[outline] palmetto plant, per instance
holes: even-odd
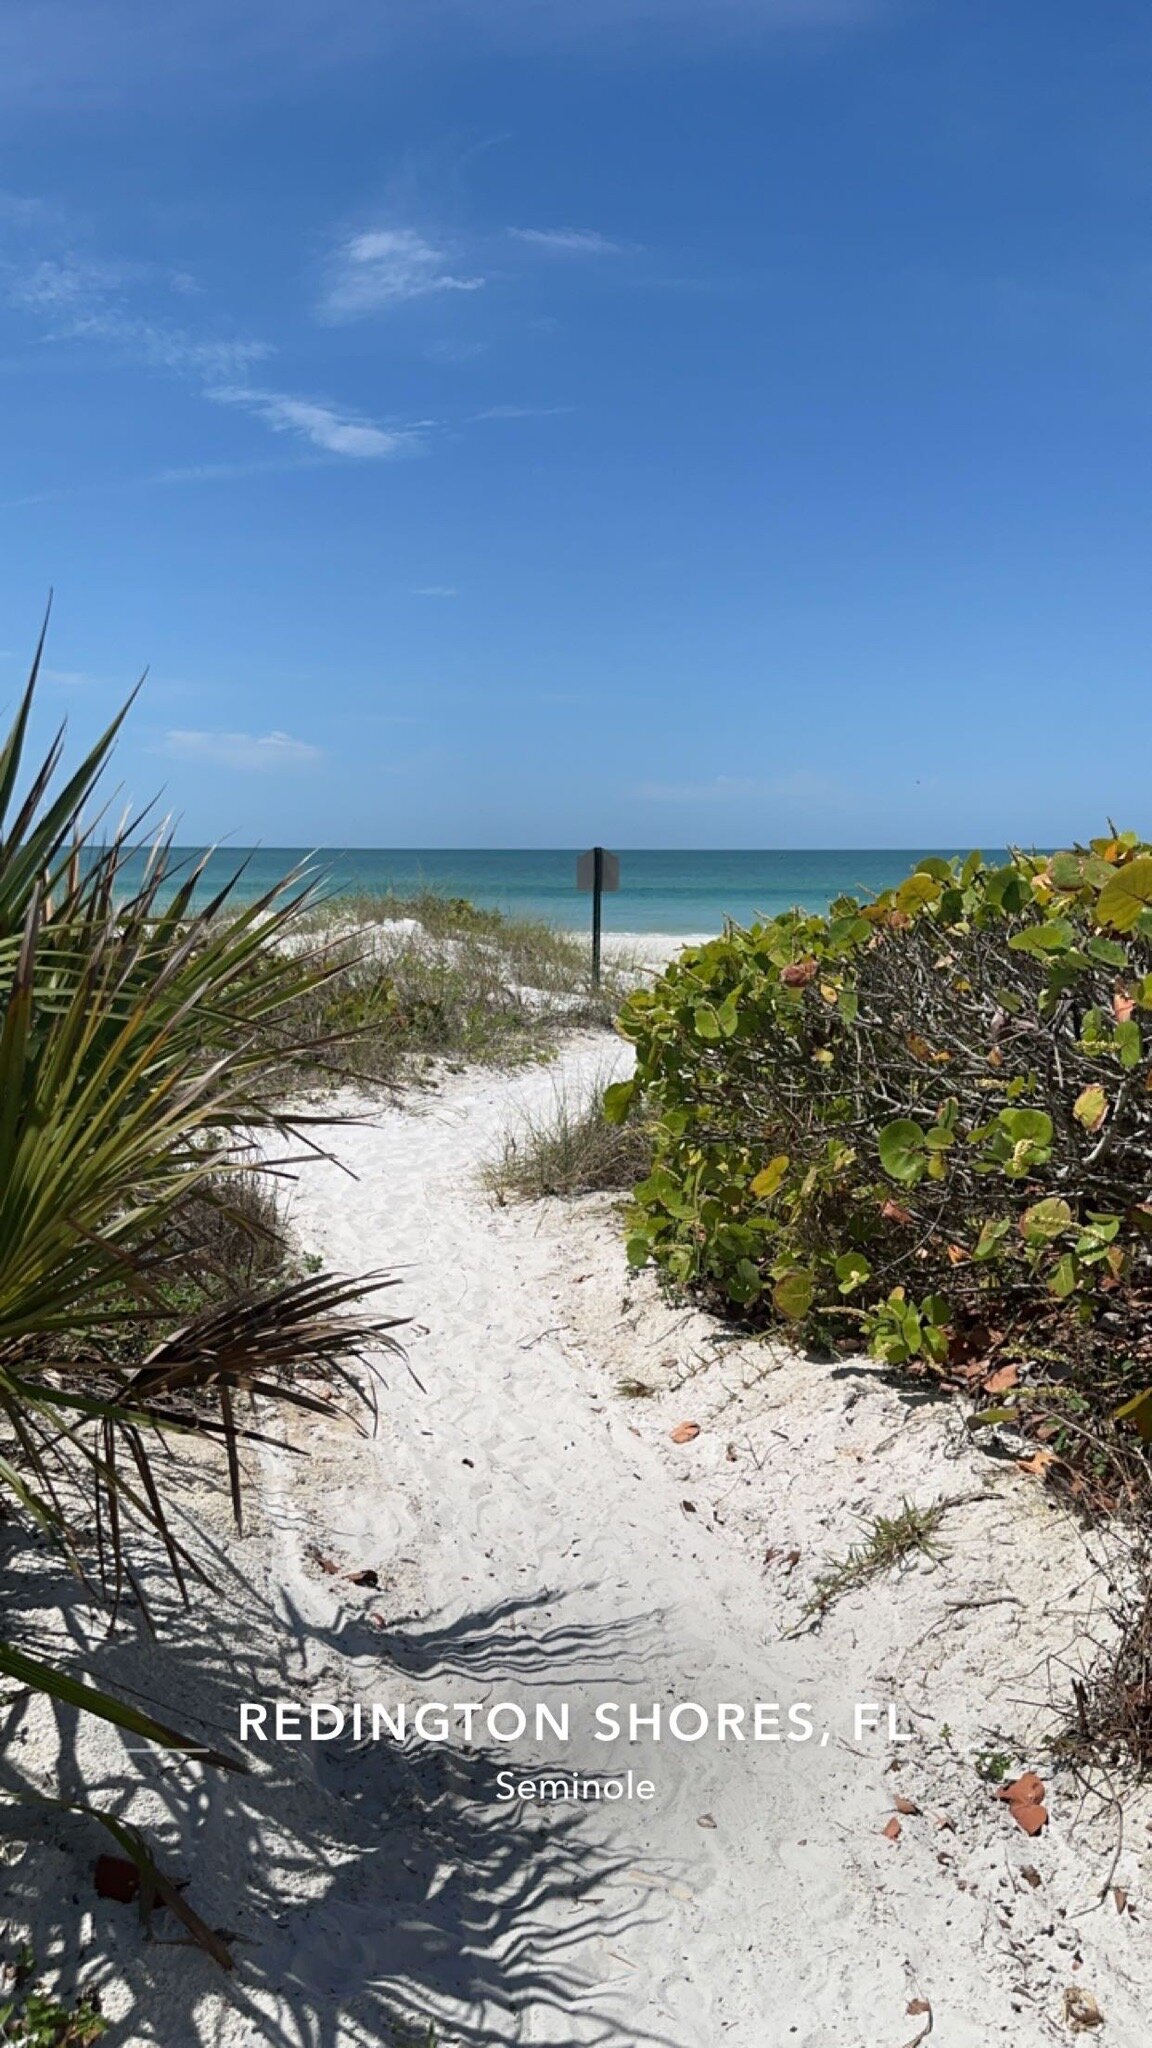
[[[239,1442],[260,1432],[252,1407],[261,1397],[330,1412],[330,1383],[358,1386],[357,1362],[368,1348],[395,1348],[395,1320],[362,1306],[383,1276],[286,1278],[207,1305],[172,1330],[173,1221],[198,1203],[226,1203],[234,1177],[253,1171],[260,1132],[291,1136],[303,1121],[277,1108],[268,1082],[271,1062],[307,1049],[293,1040],[292,1017],[314,1012],[300,1000],[333,970],[306,944],[287,944],[312,896],[302,875],[249,904],[234,901],[234,883],[194,910],[200,867],[179,868],[163,835],[151,847],[140,878],[129,825],[102,841],[81,822],[121,724],[122,713],[56,794],[62,733],[17,796],[44,635],[0,761],[0,1488],[108,1597],[112,1612],[132,1568],[132,1528],[158,1539],[185,1599],[200,1567],[170,1525],[156,1449],[188,1434],[218,1440],[228,1463],[235,1511],[240,1512]],[[138,1736],[207,1755],[197,1743],[12,1644],[0,1643],[0,1674],[117,1722]],[[221,1948],[119,1823],[117,1839],[141,1859],[147,1878],[217,1954]],[[94,1560],[76,1531],[95,1526]]]

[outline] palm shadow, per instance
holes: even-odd
[[[351,2043],[486,2048],[531,2038],[565,2048],[627,2043],[636,2048],[686,2048],[670,2034],[638,2024],[629,2001],[639,1974],[621,1950],[661,1917],[653,1903],[678,1874],[655,1859],[627,1810],[613,1807],[609,1842],[597,1807],[497,1802],[497,1773],[509,1767],[508,1751],[414,1742],[268,1744],[242,1774],[205,1768],[102,1728],[95,1743],[86,1717],[55,1703],[56,1789],[142,1824],[166,1871],[190,1882],[189,1899],[211,1926],[228,1931],[237,1967],[228,1977],[194,1947],[173,1962],[160,1949],[183,1932],[164,1911],[140,1929],[132,1908],[94,1896],[92,1858],[113,1847],[93,1820],[7,1805],[0,1828],[29,1844],[9,1874],[9,1917],[33,1926],[37,1961],[64,1994],[96,1985],[110,2014],[107,2048],[169,2048],[243,2038],[278,2048],[351,2048]],[[229,1566],[217,1599],[178,1609],[166,1581],[148,1589],[161,1631],[154,1642],[130,1610],[111,1640],[95,1641],[84,1591],[39,1545],[4,1531],[6,1598],[47,1618],[21,1636],[28,1650],[60,1654],[59,1617],[91,1677],[215,1746],[235,1749],[241,1701],[309,1698],[299,1670],[305,1633],[331,1699],[337,1658],[389,1698],[398,1696],[393,1673],[413,1679],[543,1680],[562,1657],[565,1681],[647,1664],[659,1627],[658,1615],[600,1627],[556,1617],[557,1597],[543,1592],[378,1628],[365,1613],[342,1609],[330,1630],[319,1630]],[[0,1792],[14,1800],[45,1784],[28,1739],[45,1706],[18,1695],[0,1714]],[[515,1775],[571,1775],[574,1761],[516,1750]]]

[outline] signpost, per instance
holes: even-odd
[[[592,941],[592,986],[599,988],[601,968],[601,900],[603,891],[617,891],[619,887],[619,860],[615,854],[598,845],[577,857],[577,887],[580,891],[593,893]]]

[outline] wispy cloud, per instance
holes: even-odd
[[[59,216],[56,208],[39,196],[16,193],[5,190],[0,192],[0,225],[19,230],[40,229],[57,221]]]
[[[423,444],[413,427],[386,427],[328,402],[257,387],[246,381],[254,366],[274,352],[264,340],[203,335],[136,310],[128,296],[130,289],[163,287],[187,300],[190,280],[180,271],[161,272],[58,252],[0,261],[0,290],[9,302],[40,320],[43,339],[99,343],[146,367],[162,369],[196,384],[207,399],[246,410],[275,432],[293,433],[330,455],[360,459],[382,459],[414,452]],[[197,481],[250,473],[250,465],[208,464],[161,472],[156,481]]]
[[[418,597],[429,599],[454,599],[458,597],[459,593],[455,587],[444,585],[434,584],[430,585],[414,587],[412,594]]]
[[[511,421],[552,417],[570,413],[573,409],[570,405],[540,406],[509,404],[496,404],[478,412],[472,417],[477,421]]]
[[[608,237],[598,231],[572,228],[541,229],[509,227],[506,234],[519,242],[549,253],[584,256],[619,256],[637,253],[636,247]]]
[[[150,279],[139,269],[66,253],[42,257],[24,264],[9,262],[0,269],[5,295],[10,303],[43,319],[46,339],[103,342],[146,365],[194,376],[233,377],[273,352],[267,342],[241,337],[196,336],[179,325],[134,312],[124,303],[127,287]],[[182,290],[168,277],[168,289]]]
[[[158,751],[178,760],[249,772],[274,772],[307,768],[322,759],[322,750],[281,731],[260,735],[229,731],[174,729],[164,735]]]
[[[390,428],[338,411],[333,405],[245,386],[216,386],[208,389],[205,395],[217,403],[243,408],[278,432],[294,432],[328,453],[363,459],[384,459],[417,452],[423,445],[420,433],[415,427]]]
[[[167,467],[161,470],[59,486],[0,501],[0,511],[14,510],[79,498],[83,499],[143,491],[158,487],[194,485],[252,479],[271,474],[283,474],[313,467],[320,458],[301,454],[290,458],[268,458],[256,460],[211,462]]]
[[[131,480],[128,486],[179,485],[245,480],[271,474],[282,474],[314,466],[316,458],[301,455],[295,457],[237,461],[220,461],[171,466]]]
[[[456,274],[446,253],[410,227],[382,227],[363,230],[344,238],[333,251],[327,266],[326,286],[319,310],[326,319],[340,321],[359,318],[407,302],[444,293],[471,293],[483,287],[485,278]]]

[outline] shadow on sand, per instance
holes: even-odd
[[[613,1807],[610,1848],[593,1810],[573,1804],[534,1808],[493,1803],[494,1777],[510,1756],[427,1744],[269,1744],[245,1774],[211,1770],[157,1753],[110,1729],[80,1730],[73,1710],[55,1706],[59,1790],[142,1824],[170,1874],[190,1880],[189,1898],[207,1921],[230,1935],[237,1968],[228,1978],[192,1947],[160,1964],[160,1943],[182,1933],[163,1911],[142,1931],[131,1908],[95,1897],[91,1860],[111,1846],[94,1821],[0,1808],[0,1830],[28,1844],[6,1873],[10,1919],[33,1926],[37,1963],[64,1992],[107,1986],[108,2048],[259,2042],[274,2048],[347,2048],[360,2043],[477,2048],[530,2040],[563,2048],[686,2048],[675,2034],[635,2024],[636,1969],[621,1946],[667,1910],[671,1872],[635,1839],[628,1810]],[[402,1698],[398,1677],[471,1679],[473,1697],[496,1681],[554,1680],[644,1668],[660,1622],[654,1615],[602,1630],[555,1619],[556,1599],[543,1593],[448,1617],[376,1627],[364,1612],[342,1611],[326,1632],[264,1596],[217,1555],[217,1594],[186,1612],[158,1589],[156,1643],[131,1616],[114,1640],[93,1643],[92,1613],[81,1590],[39,1548],[6,1535],[5,1602],[59,1612],[91,1675],[217,1745],[234,1748],[241,1700],[340,1698],[350,1668],[360,1693]],[[18,1696],[0,1717],[0,1788],[10,1795],[46,1780],[23,1765],[31,1723],[48,1709]],[[572,1772],[572,1760],[530,1759],[517,1749],[515,1772]],[[25,1646],[59,1651],[59,1641],[31,1630]]]

